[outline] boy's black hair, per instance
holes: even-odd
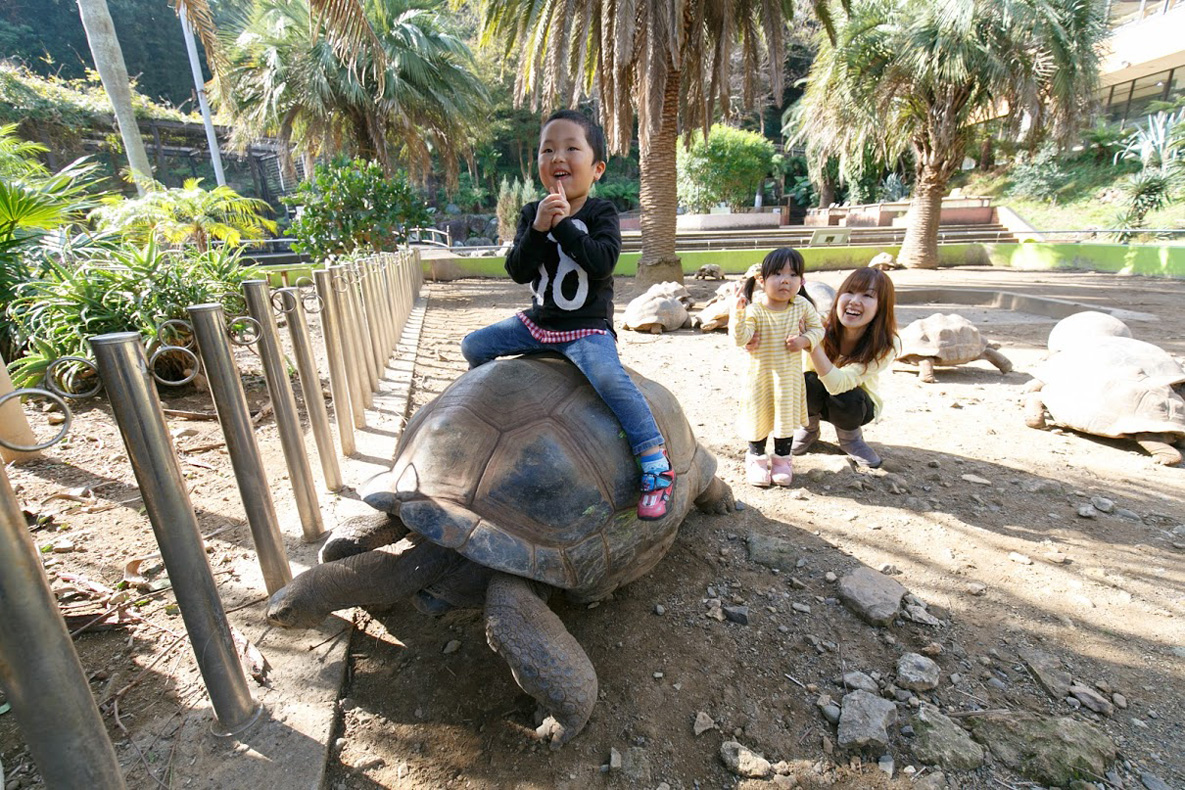
[[[589,117],[583,113],[573,109],[562,109],[555,112],[544,121],[541,129],[554,120],[567,120],[578,124],[584,131],[587,142],[592,150],[595,162],[606,162],[605,155],[605,137],[602,128]]]
[[[763,260],[760,270],[760,276],[762,280],[768,278],[781,271],[785,266],[789,265],[794,273],[801,277],[805,275],[805,261],[801,253],[794,248],[782,247],[771,251]],[[745,279],[742,288],[742,292],[747,301],[751,302],[755,288],[757,278],[756,274]],[[806,298],[811,304],[815,305],[813,298],[808,294],[804,281],[798,293]]]

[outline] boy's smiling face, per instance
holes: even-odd
[[[541,132],[538,162],[541,181],[548,192],[557,192],[557,184],[561,184],[573,214],[582,206],[592,185],[603,173],[606,166],[603,161],[594,161],[594,154],[582,126],[568,119],[556,119],[546,124]]]

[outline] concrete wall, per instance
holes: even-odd
[[[686,214],[677,216],[676,231],[705,231],[743,229],[756,229],[775,228],[780,225],[780,214],[763,212],[757,213]]]
[[[1185,279],[1185,246],[1179,245],[1078,243],[1068,244],[1033,242],[1014,244],[982,244],[991,265],[1023,269],[1049,270],[1073,269]]]

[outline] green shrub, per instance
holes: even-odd
[[[297,217],[290,228],[297,241],[292,248],[299,252],[307,251],[319,259],[332,254],[348,253],[358,249],[378,251],[392,249],[406,241],[407,230],[428,224],[430,219],[424,199],[412,188],[405,174],[387,176],[377,162],[339,157],[328,165],[316,165],[312,179],[299,184],[296,193],[283,199],[286,204],[297,207]]]
[[[1010,195],[1051,201],[1056,202],[1057,192],[1068,182],[1068,176],[1059,162],[1057,148],[1053,143],[1046,143],[1033,154],[1022,153],[1018,155],[1016,164],[1011,168],[1012,185],[1009,191]]]
[[[679,201],[691,211],[703,214],[722,201],[735,209],[752,205],[755,195],[770,172],[773,163],[774,149],[773,144],[760,135],[722,125],[714,125],[706,142],[699,130],[693,132],[688,146],[679,146],[677,156]]]
[[[133,331],[155,340],[157,325],[170,318],[188,319],[187,306],[219,301],[230,316],[246,311],[241,290],[242,281],[260,278],[257,270],[242,265],[237,251],[224,247],[201,252],[194,250],[164,250],[153,240],[143,247],[103,244],[90,247],[87,258],[80,263],[72,257],[47,258],[41,275],[17,286],[17,296],[6,312],[29,345],[26,355],[8,365],[16,387],[37,385],[49,364],[61,356],[91,357],[89,337],[110,332]]]
[[[1129,177],[1123,186],[1123,195],[1126,202],[1124,207],[1116,216],[1114,221],[1117,228],[1130,229],[1137,229],[1145,227],[1146,218],[1149,213],[1167,205],[1171,201],[1173,184],[1171,176],[1164,170],[1159,168],[1147,168]],[[1125,243],[1132,240],[1136,234],[1124,231],[1114,234],[1114,241]]]
[[[639,203],[639,196],[640,186],[638,181],[631,180],[607,181],[603,180],[595,183],[591,195],[611,201],[619,211],[628,211],[636,207]]]

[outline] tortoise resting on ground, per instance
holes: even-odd
[[[652,569],[673,545],[680,525],[694,504],[703,512],[728,513],[735,502],[728,486],[715,476],[716,460],[696,439],[675,397],[661,385],[630,372],[651,406],[677,477],[665,519],[644,522],[636,517],[639,470],[617,420],[574,365],[551,354],[494,361],[466,373],[412,417],[400,440],[393,469],[372,479],[362,491],[365,502],[387,515],[342,524],[321,550],[321,564],[300,575],[270,599],[267,619],[284,627],[312,627],[334,610],[357,606],[385,606],[410,597],[419,610],[435,615],[456,607],[484,607],[488,644],[509,664],[516,681],[549,715],[537,732],[555,748],[582,731],[597,700],[597,676],[587,654],[545,602],[557,588],[577,603],[596,601]]]
[[[655,283],[645,292],[628,303],[623,314],[623,325],[626,329],[657,334],[667,331],[674,331],[689,323],[690,317],[688,312],[694,305],[694,301],[689,292],[682,284],[675,282]]]
[[[1035,368],[1033,391],[1026,404],[1025,421],[1030,427],[1043,428],[1050,422],[1082,432],[1113,438],[1128,438],[1137,442],[1161,464],[1173,466],[1182,462],[1181,452],[1172,445],[1185,439],[1185,401],[1177,390],[1185,380],[1185,372],[1171,356],[1158,346],[1128,337],[1116,336],[1096,336],[1087,343],[1077,343],[1053,354]]]
[[[982,338],[977,328],[969,321],[960,315],[935,313],[925,318],[913,321],[900,332],[902,351],[897,360],[919,366],[919,380],[925,383],[936,383],[933,370],[935,365],[951,366],[982,359],[989,361],[1004,374],[1012,370],[1012,363],[993,346]]]

